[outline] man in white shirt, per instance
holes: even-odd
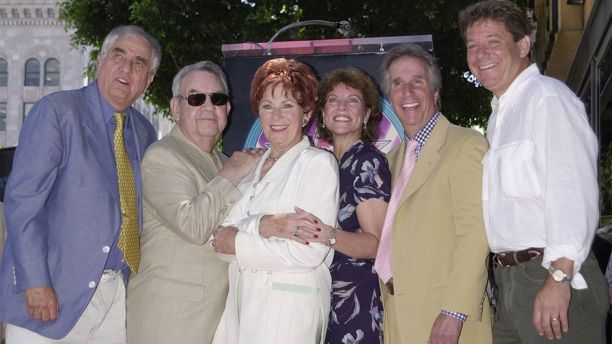
[[[466,43],[468,67],[485,88],[493,92],[492,109],[487,131],[490,149],[483,160],[483,207],[488,240],[494,256],[494,273],[498,289],[498,312],[493,330],[494,343],[544,343],[553,338],[562,343],[605,343],[605,324],[607,311],[606,286],[600,270],[589,249],[598,223],[597,140],[589,125],[583,104],[565,85],[554,79],[543,76],[529,58],[532,27],[525,14],[512,3],[504,0],[490,0],[472,5],[459,13],[460,31]]]

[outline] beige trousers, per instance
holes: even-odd
[[[105,272],[90,302],[82,315],[67,336],[59,340],[55,340],[44,337],[34,332],[18,326],[7,324],[6,331],[6,344],[18,344],[22,343],[35,344],[126,344],[126,317],[125,286],[121,272]]]

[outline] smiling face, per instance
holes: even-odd
[[[394,111],[400,120],[405,131],[410,138],[413,138],[428,122],[437,111],[436,103],[438,96],[438,92],[433,91],[429,73],[426,67],[426,63],[420,59],[414,57],[406,56],[399,58],[392,62],[388,69],[389,91],[389,95]]]
[[[338,83],[328,94],[322,112],[325,125],[331,131],[335,142],[341,137],[347,137],[353,142],[361,138],[361,134],[363,126],[367,122],[370,110],[365,108],[365,102],[361,91],[348,86],[343,83]]]
[[[304,120],[309,118],[311,114],[305,114],[303,109],[292,95],[284,89],[282,84],[279,83],[266,87],[258,107],[258,114],[264,134],[271,146],[273,153],[278,154],[282,154],[302,139],[302,125]]]
[[[467,62],[471,71],[478,79],[482,85],[499,98],[504,93],[519,74],[530,65],[528,55],[530,48],[530,40],[528,35],[515,42],[512,35],[501,22],[486,19],[473,23],[466,31]]]
[[[153,80],[154,74],[151,73],[151,69],[152,49],[145,39],[135,36],[119,36],[109,48],[104,56],[99,57],[97,63],[97,81],[100,94],[115,110],[122,112],[131,106],[137,98],[141,96]]]
[[[224,93],[221,83],[216,75],[207,71],[197,70],[185,75],[180,86],[180,92],[181,98],[172,98],[171,105],[172,116],[184,135],[191,141],[207,152],[211,152],[227,123],[227,119],[231,108],[229,101],[224,105],[217,106],[212,104],[210,94],[215,93]],[[189,105],[186,97],[191,94],[197,94],[200,93],[207,93],[205,101],[202,105],[198,106]]]

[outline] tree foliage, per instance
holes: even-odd
[[[94,62],[103,38],[115,26],[125,24],[138,24],[160,41],[164,55],[156,79],[147,92],[147,98],[159,108],[167,110],[168,100],[171,96],[171,80],[182,66],[208,58],[221,64],[222,58],[221,45],[227,43],[266,42],[279,28],[300,20],[319,19],[332,21],[347,20],[351,23],[356,37],[398,36],[406,35],[433,34],[435,54],[439,60],[443,77],[442,110],[453,122],[464,125],[484,125],[488,116],[490,95],[483,87],[477,88],[462,76],[468,70],[465,60],[465,49],[457,28],[457,13],[474,0],[423,0],[401,1],[375,0],[322,0],[318,1],[292,0],[288,1],[268,0],[209,0],[64,0],[61,5],[60,17],[73,32],[73,44],[93,46],[92,57]],[[277,40],[335,38],[340,35],[327,28],[308,26],[281,35]]]

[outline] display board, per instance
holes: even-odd
[[[385,53],[395,45],[408,42],[420,44],[428,51],[433,51],[432,35],[414,36],[381,37],[367,38],[281,42],[265,43],[244,43],[223,45],[224,65],[231,91],[232,101],[232,111],[229,123],[223,138],[223,150],[228,155],[238,149],[256,147],[267,148],[267,141],[263,133],[256,114],[252,112],[249,99],[250,83],[255,72],[266,60],[279,57],[294,58],[311,66],[316,72],[320,81],[328,71],[338,68],[354,67],[362,70],[372,77],[375,82],[380,86],[380,67]],[[383,117],[380,124],[378,137],[374,144],[385,153],[395,147],[403,136],[403,129],[392,109],[388,99],[382,96],[381,107]],[[325,148],[330,147],[327,143],[317,138],[316,127],[311,120],[307,133],[315,145]]]

